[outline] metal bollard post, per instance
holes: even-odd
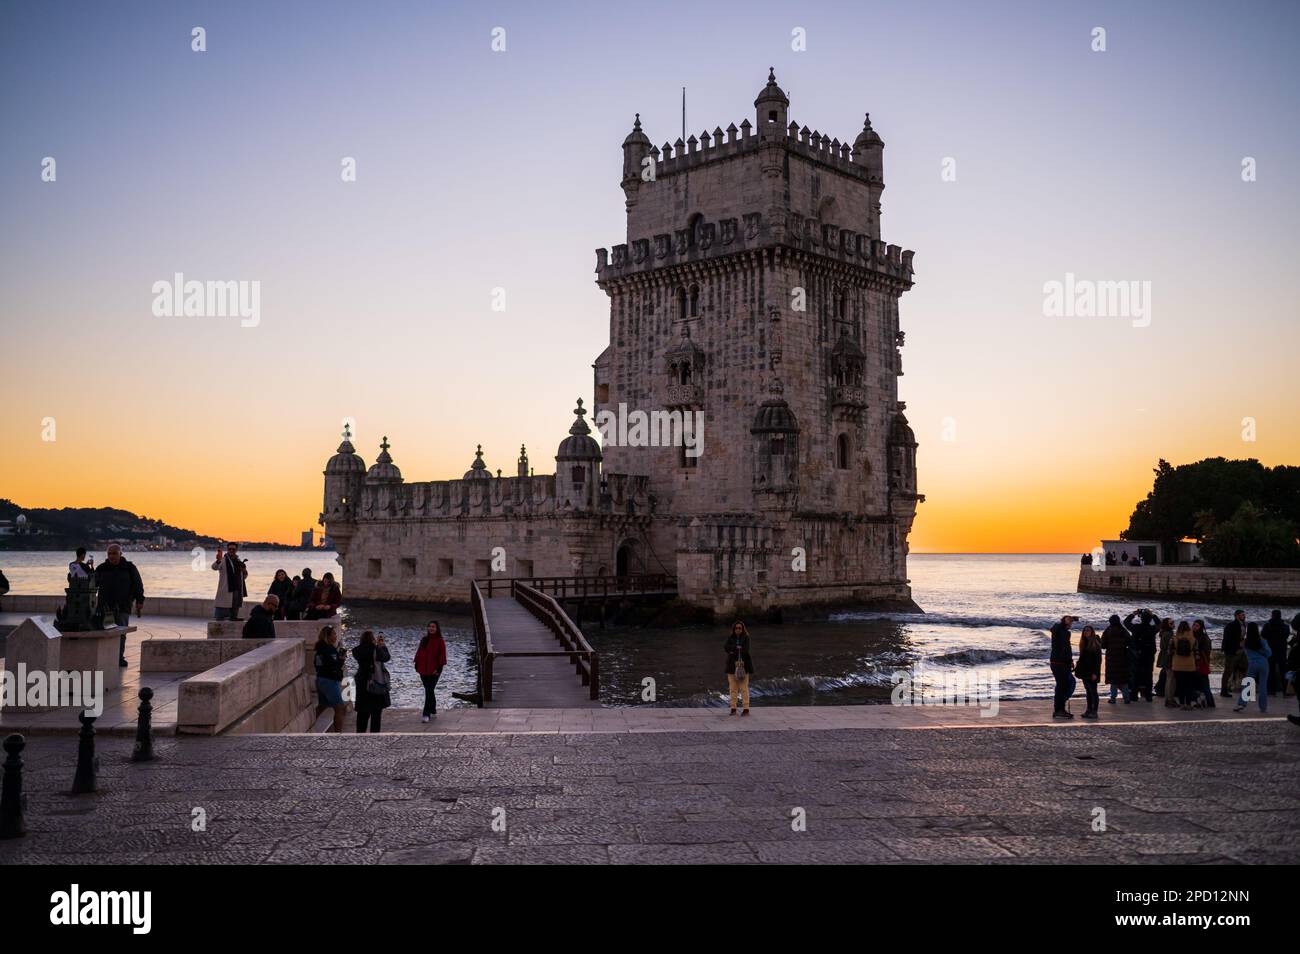
[[[96,717],[87,715],[83,710],[78,717],[82,725],[79,735],[78,758],[71,794],[95,793],[99,760],[95,753],[95,735],[94,724]]]
[[[138,694],[141,701],[138,711],[138,720],[135,744],[131,760],[135,762],[153,761],[154,757],[151,718],[152,710],[151,699],[153,695],[153,689],[146,687],[141,689]]]
[[[20,734],[12,734],[4,739],[3,748],[7,755],[3,765],[3,782],[0,791],[0,839],[20,837],[26,833],[24,815],[26,804],[26,797],[22,790],[22,773],[23,761],[20,755],[25,746],[25,738]]]

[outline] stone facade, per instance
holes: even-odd
[[[912,605],[906,572],[907,541],[917,505],[914,438],[898,396],[902,343],[897,300],[912,284],[912,253],[879,239],[884,145],[867,120],[852,146],[789,121],[789,100],[771,75],[755,102],[755,120],[655,148],[637,120],[622,147],[627,241],[597,252],[596,282],[610,296],[610,344],[595,361],[594,410],[605,440],[594,442],[580,401],[570,433],[557,451],[555,475],[534,476],[522,451],[515,477],[491,476],[479,456],[462,480],[406,484],[384,447],[369,471],[346,439],[326,468],[323,522],[341,554],[349,598],[464,601],[472,578],[661,572],[676,575],[682,599],[719,615],[850,604]],[[699,455],[688,452],[676,431],[660,442],[607,424],[639,414],[698,421]]]

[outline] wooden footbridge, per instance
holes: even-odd
[[[667,577],[485,579],[471,583],[471,604],[475,633],[479,675],[478,704],[483,707],[548,708],[599,707],[599,666],[597,654],[557,599],[604,601],[642,596],[661,596],[676,592],[675,581]]]

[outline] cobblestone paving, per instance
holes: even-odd
[[[248,863],[739,862],[1220,863],[1300,861],[1294,821],[1300,816],[1300,732],[1285,722],[1113,726],[1103,733],[1024,728],[892,730],[871,729],[524,735],[267,736],[159,739],[155,764],[130,764],[128,740],[101,738],[101,793],[69,797],[76,750],[75,739],[31,738],[26,754],[27,837],[0,843],[0,863]],[[207,831],[190,830],[194,808],[206,811]],[[1092,831],[1095,809],[1105,809],[1106,832]],[[806,831],[794,831],[792,811],[806,812]],[[492,828],[502,809],[506,831]]]

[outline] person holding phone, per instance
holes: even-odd
[[[218,620],[238,620],[240,607],[247,594],[245,579],[248,573],[246,562],[238,557],[238,547],[236,543],[229,542],[224,553],[219,552],[210,569],[218,572],[218,585],[214,601],[214,618]]]
[[[382,710],[391,706],[391,698],[388,672],[384,664],[390,661],[391,655],[382,633],[377,636],[369,629],[362,633],[360,644],[351,652],[357,664],[356,685],[356,733],[380,733]]]
[[[332,727],[326,731],[342,733],[346,707],[342,691],[342,684],[347,650],[338,645],[338,635],[333,626],[324,626],[320,631],[314,649],[314,661],[317,679],[318,703],[316,714],[318,718],[327,709],[333,709]]]

